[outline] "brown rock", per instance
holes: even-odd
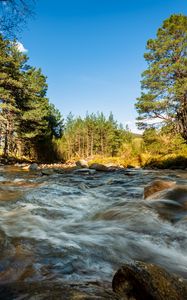
[[[168,189],[169,189],[175,186],[176,183],[172,181],[155,180],[144,188],[144,199],[146,199],[155,193],[156,193],[163,190]]]
[[[88,162],[85,160],[80,160],[76,162],[76,166],[83,168],[88,168]]]
[[[160,267],[152,264],[148,264],[143,262],[137,262],[133,264],[127,264],[121,267],[114,276],[112,284],[113,290],[121,296],[125,296],[125,298],[121,298],[119,299],[136,300],[187,300],[187,285],[184,280],[180,277],[170,274],[166,271]]]
[[[42,175],[48,175],[46,176],[53,175],[54,174],[54,170],[52,169],[44,169],[41,171]]]
[[[95,169],[97,171],[107,171],[110,169],[105,165],[97,163],[92,163],[94,164],[90,165],[90,169]]]

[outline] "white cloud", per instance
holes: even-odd
[[[21,52],[24,53],[28,52],[28,51],[21,42],[17,41],[16,44],[17,49]]]

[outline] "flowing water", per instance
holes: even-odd
[[[93,174],[74,173],[56,174],[49,176],[41,176],[37,173],[24,172],[12,167],[1,167],[0,172],[0,284],[19,281],[28,282],[44,281],[57,282],[111,282],[114,273],[123,263],[138,260],[155,263],[162,266],[168,270],[181,275],[187,279],[187,172],[183,171],[123,170],[112,172],[97,172]],[[143,194],[144,186],[156,179],[176,181],[183,192],[170,197],[163,193],[157,194],[157,200],[143,200]]]

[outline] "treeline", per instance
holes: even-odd
[[[5,157],[15,156],[19,158],[25,157],[27,158],[39,160],[48,160],[55,157],[54,147],[52,141],[54,137],[60,137],[62,132],[62,122],[60,112],[51,104],[46,96],[47,88],[46,78],[42,73],[40,69],[28,65],[28,57],[19,51],[16,40],[13,42],[5,39],[0,34],[0,146],[1,154]]]
[[[88,114],[84,117],[75,117],[70,113],[66,120],[62,137],[55,141],[57,155],[61,160],[68,161],[79,160],[77,159],[83,158],[100,163],[111,162],[125,166],[152,166],[171,167],[175,165],[182,168],[186,167],[187,145],[181,135],[173,132],[171,126],[164,126],[160,129],[150,128],[145,130],[142,135],[132,133],[127,127],[125,128],[114,119],[112,113],[107,117],[102,113],[93,114]]]
[[[57,151],[59,152],[61,157],[63,157],[67,160],[77,157],[92,157],[96,155],[107,156],[116,156],[119,154],[119,150],[124,142],[132,139],[132,135],[127,129],[125,130],[121,124],[118,124],[111,113],[107,119],[103,113],[91,114],[87,114],[85,118],[75,117],[70,113],[67,119],[65,124],[64,133],[61,139],[56,142],[57,147]]]
[[[59,111],[49,101],[46,95],[48,86],[44,75],[41,70],[29,65],[27,56],[19,51],[16,41],[12,42],[0,36],[0,154],[6,157],[28,158],[33,160],[48,161],[59,160],[63,161],[84,158],[104,157],[117,158],[119,163],[136,165],[163,164],[163,160],[174,159],[178,157],[182,157],[181,161],[182,167],[187,166],[187,49],[187,17],[180,15],[172,15],[169,19],[165,20],[162,27],[158,30],[156,38],[147,41],[147,51],[144,55],[149,67],[142,73],[142,92],[136,103],[136,108],[139,115],[138,119],[139,127],[145,131],[142,136],[133,134],[114,119],[112,112],[107,118],[103,113],[87,114],[85,118],[69,115],[64,125]]]

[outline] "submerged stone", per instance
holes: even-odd
[[[4,190],[0,188],[0,202],[3,201],[13,201],[21,198],[21,197],[23,193],[22,191],[6,190]]]
[[[133,264],[125,264],[118,270],[114,276],[112,284],[113,290],[122,297],[122,295],[126,297],[120,299],[135,300],[183,300],[187,300],[187,284],[184,279],[175,275],[169,273],[162,268],[153,264],[146,263],[142,262],[136,262]]]

